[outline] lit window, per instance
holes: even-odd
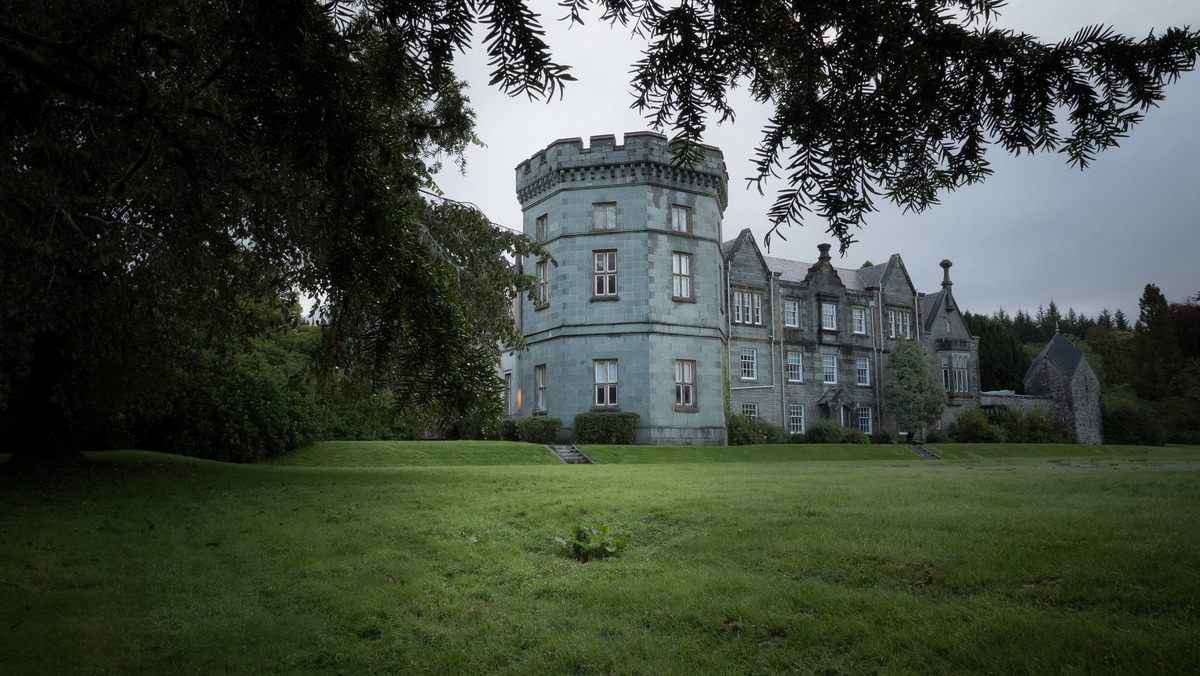
[[[789,432],[793,434],[803,434],[805,431],[805,425],[804,406],[793,404],[789,406]]]
[[[691,209],[685,206],[673,205],[671,208],[671,218],[672,230],[680,232],[692,232],[692,226]]]
[[[594,297],[615,297],[617,293],[617,251],[595,251],[594,256]]]
[[[836,356],[826,355],[823,358],[823,382],[826,384],[837,384],[837,361]]]
[[[593,222],[592,226],[594,230],[610,230],[615,229],[617,225],[616,214],[616,203],[602,203],[593,205]]]
[[[535,232],[536,237],[536,241],[540,243],[545,242],[547,238],[547,229],[548,219],[547,215],[537,216]]]
[[[594,364],[594,407],[614,407],[618,405],[617,360],[596,360]]]
[[[750,419],[757,419],[759,416],[758,407],[758,403],[742,403],[742,414]]]
[[[798,319],[799,315],[799,305],[798,301],[792,300],[784,300],[784,325],[790,327],[798,327],[799,323]]]
[[[546,365],[535,365],[535,411],[543,411],[547,410],[546,388]]]
[[[741,376],[742,380],[757,380],[757,362],[755,349],[742,349],[740,354]]]
[[[867,325],[866,318],[866,308],[857,307],[852,308],[853,328],[853,332],[857,334],[865,334]]]
[[[803,368],[802,353],[789,351],[787,354],[786,377],[789,382],[803,382]]]
[[[548,262],[543,260],[538,262],[536,266],[536,287],[535,306],[544,306],[548,305]]]
[[[674,252],[672,256],[673,294],[675,298],[692,299],[691,255],[686,253]]]
[[[684,408],[695,408],[695,361],[676,360],[675,390],[676,406]]]
[[[856,381],[858,386],[870,386],[870,363],[868,358],[864,357],[858,357],[856,360]]]
[[[836,305],[832,303],[821,303],[821,321],[822,329],[827,330],[836,330],[837,326],[836,315]]]
[[[871,409],[868,407],[860,407],[858,410],[858,428],[863,432],[867,434],[872,434],[872,420]]]

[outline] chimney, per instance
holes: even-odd
[[[940,264],[944,272],[944,278],[941,286],[945,289],[949,290],[953,283],[950,279],[949,270],[952,265],[951,261],[947,259],[943,259]]]
[[[831,247],[831,245],[827,243],[817,245],[820,252],[819,258],[819,262],[826,263],[831,259],[829,252]]]

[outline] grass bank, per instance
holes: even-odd
[[[1194,673],[1200,669],[1200,581],[1200,454],[1178,448],[1172,457],[981,457],[939,462],[885,459],[779,460],[780,449],[754,451],[769,459],[672,462],[566,466],[559,464],[482,464],[488,446],[458,455],[457,466],[402,465],[388,452],[364,465],[373,449],[324,446],[268,466],[234,466],[135,452],[97,454],[87,466],[52,475],[0,475],[0,654],[9,673],[565,673],[1014,673]],[[582,564],[559,556],[552,539],[574,522],[608,525],[631,544],[622,558]]]

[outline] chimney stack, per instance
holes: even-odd
[[[944,271],[944,278],[941,286],[947,290],[951,287],[953,283],[950,279],[949,270],[952,265],[951,261],[947,259],[943,259],[940,264]]]
[[[828,263],[831,258],[829,251],[830,251],[831,245],[827,243],[817,245],[820,253],[819,258],[819,262]]]

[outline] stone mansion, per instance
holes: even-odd
[[[869,433],[880,427],[892,429],[883,392],[888,356],[896,340],[920,340],[939,368],[950,401],[942,421],[951,421],[960,409],[979,404],[978,338],[970,335],[953,296],[949,261],[944,261],[941,288],[933,293],[917,293],[900,256],[859,270],[834,267],[827,243],[818,246],[814,263],[765,256],[747,228],[726,241],[721,218],[728,201],[728,179],[720,150],[703,146],[701,160],[688,168],[673,167],[666,137],[647,132],[626,134],[622,146],[611,136],[593,136],[586,148],[580,139],[558,140],[516,167],[516,187],[526,235],[542,243],[554,260],[521,261],[525,273],[536,276],[536,298],[517,298],[514,311],[526,341],[525,349],[501,355],[508,417],[546,415],[562,419],[564,437],[571,434],[575,414],[591,411],[631,411],[639,414],[638,444],[725,445],[727,411],[760,418],[796,433],[826,417]]]

